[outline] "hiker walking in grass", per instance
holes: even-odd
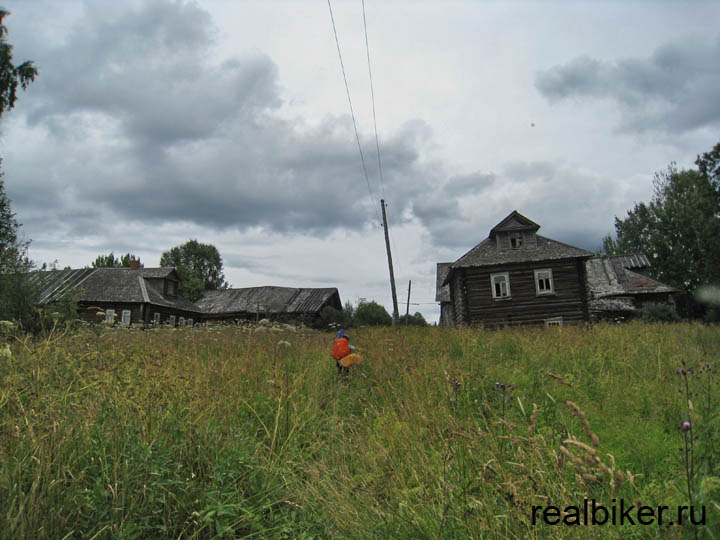
[[[348,335],[341,329],[338,333],[337,339],[335,340],[332,351],[333,358],[335,359],[339,375],[346,377],[348,376],[350,366],[357,364],[362,362],[362,357],[358,354],[353,353],[355,347],[349,343],[350,339]]]

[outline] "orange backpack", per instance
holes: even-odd
[[[350,354],[350,348],[349,343],[347,339],[343,337],[336,340],[333,346],[332,353],[333,358],[337,361],[346,356]]]

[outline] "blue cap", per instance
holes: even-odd
[[[344,330],[342,329],[340,329],[337,336],[338,339],[343,337],[344,335]]]

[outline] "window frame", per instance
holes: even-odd
[[[552,270],[551,268],[546,268],[542,269],[534,269],[534,280],[536,292],[536,296],[548,296],[555,295],[554,280]],[[540,279],[549,280],[550,288],[542,290],[540,288]],[[545,273],[549,274],[547,278],[540,278],[539,275]]]
[[[502,272],[498,273],[494,273],[490,275],[491,284],[491,288],[492,298],[495,300],[503,300],[511,298],[511,290],[509,276],[509,272]],[[503,277],[505,281],[500,281],[497,283],[505,283],[506,287],[506,294],[498,296],[496,293],[496,278]]]
[[[160,325],[161,321],[161,316],[160,312],[154,312],[153,315],[153,326],[157,326]]]
[[[176,323],[176,316],[174,315],[170,315],[168,320],[171,327],[175,327]]]
[[[508,238],[509,244],[511,249],[522,249],[524,242],[524,240],[522,232],[512,232],[508,234]],[[513,245],[513,240],[517,240],[516,245]]]
[[[545,327],[563,326],[564,324],[563,317],[561,316],[557,316],[559,317],[554,317],[545,319],[544,321]]]
[[[110,324],[114,324],[115,320],[115,310],[111,308],[109,308],[105,310],[105,322],[106,322]]]
[[[132,318],[132,314],[131,310],[122,310],[121,313],[121,321],[123,325],[130,325],[131,323]],[[127,315],[127,322],[126,319],[126,313]]]

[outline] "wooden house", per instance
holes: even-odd
[[[324,308],[329,307],[342,311],[342,305],[337,288],[298,288],[265,286],[261,287],[240,288],[210,291],[205,292],[202,298],[197,301],[197,305],[207,321],[257,320],[267,318],[289,322],[301,320],[309,321],[318,317]]]
[[[541,226],[514,210],[490,231],[489,236],[453,263],[440,263],[437,270],[445,272],[444,280],[438,279],[438,297],[446,324],[483,324],[489,326],[532,324],[553,325],[588,320],[588,303],[585,276],[585,262],[593,256],[591,252],[536,234]]]
[[[135,265],[131,268],[92,268],[43,271],[33,273],[33,279],[42,289],[40,304],[48,306],[68,294],[77,302],[79,314],[82,319],[92,322],[108,322],[128,325],[132,324],[181,326],[190,325],[202,319],[202,314],[195,304],[178,295],[179,276],[174,268],[142,268]]]

